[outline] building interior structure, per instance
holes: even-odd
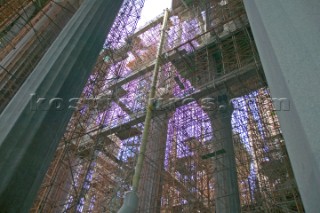
[[[307,202],[306,192],[293,159],[281,120],[277,115],[291,110],[293,102],[285,96],[273,96],[259,49],[256,43],[256,34],[252,27],[245,0],[172,0],[171,7],[142,26],[137,27],[145,0],[125,0],[121,1],[93,0],[1,0],[0,5],[0,109],[1,117],[0,169],[3,176],[0,180],[0,213],[13,212],[47,213],[70,212],[96,213],[107,212],[174,213],[181,212],[218,213],[255,212],[276,213],[313,212],[314,207]],[[133,192],[136,201],[126,201],[127,192]],[[21,133],[14,128],[26,128]]]

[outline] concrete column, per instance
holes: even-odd
[[[164,114],[153,118],[151,125],[146,152],[146,156],[143,167],[139,186],[138,190],[139,198],[139,205],[138,212],[145,213],[160,213],[161,202],[160,202],[162,190],[161,175],[164,168],[164,164],[166,145],[167,135],[169,116]]]
[[[100,51],[106,36],[123,1],[91,0],[86,0],[75,14],[45,55],[0,116],[0,206],[1,212],[28,212],[31,205],[64,131],[72,113],[68,108],[70,98],[79,97],[91,70]],[[45,98],[39,101],[34,97]],[[33,92],[37,96],[30,96]]]
[[[233,143],[232,127],[231,122],[231,117],[233,109],[227,102],[227,100],[218,103],[218,109],[212,111],[206,110],[209,116],[211,123],[213,134],[213,145],[215,153],[213,157],[214,162],[216,166],[215,177],[215,181],[216,213],[231,213],[240,212],[240,201],[238,187],[238,183],[236,167],[235,155]],[[226,96],[219,96],[226,99]]]
[[[320,17],[320,0],[314,0],[305,1],[295,0],[270,0],[266,1],[258,0],[244,0],[244,2],[253,33],[257,46],[270,90],[273,98],[286,98],[286,102],[287,106],[283,105],[277,112],[286,144],[289,156],[297,183],[304,205],[306,212],[318,212],[320,208],[319,196],[320,192],[320,143],[319,139],[320,101],[319,95],[320,87],[319,81],[320,77],[320,62],[319,58],[320,52],[320,27],[319,23]]]

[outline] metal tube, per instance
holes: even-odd
[[[142,137],[142,140],[138,157],[137,163],[135,169],[135,173],[133,177],[133,190],[137,190],[138,186],[139,186],[139,182],[144,159],[145,159],[146,146],[148,141],[148,137],[150,126],[153,110],[153,100],[155,96],[156,89],[158,76],[160,65],[160,58],[162,53],[164,41],[165,41],[165,32],[167,25],[169,13],[168,9],[165,10],[165,11],[163,23],[161,31],[161,36],[159,45],[157,53],[156,61],[151,85],[151,91],[150,91],[148,100],[146,116],[144,124],[144,129]]]
[[[125,195],[125,200],[123,205],[117,213],[133,213],[137,210],[139,200],[138,199],[137,192],[138,188],[145,156],[146,149],[147,145],[149,132],[153,111],[153,100],[155,96],[159,70],[160,68],[160,57],[161,57],[164,44],[167,25],[169,15],[169,11],[167,8],[164,13],[163,23],[161,31],[160,41],[157,52],[155,65],[152,80],[150,93],[149,94],[147,107],[146,116],[144,124],[144,129],[141,142],[140,149],[133,179],[133,190],[129,192]]]

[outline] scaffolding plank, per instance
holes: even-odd
[[[134,127],[132,127],[129,129],[117,132],[116,135],[122,140],[128,139],[128,138],[136,136],[141,134],[141,131],[138,129]]]
[[[203,159],[203,160],[217,156],[223,154],[227,152],[223,149],[219,149],[221,150],[218,150],[214,152],[206,154],[200,157]]]

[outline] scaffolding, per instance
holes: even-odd
[[[50,0],[41,0],[37,1],[25,0],[10,0],[3,2],[0,8],[0,47],[1,51],[0,56],[0,97],[1,101],[0,106],[0,112],[4,111],[3,110],[33,70],[47,50],[73,15],[80,5],[74,2],[66,1],[61,2]]]
[[[107,135],[102,132],[102,122],[109,114],[102,114],[98,112],[103,110],[107,107],[109,100],[116,98],[126,92],[120,89],[109,92],[105,87],[105,82],[107,79],[106,70],[112,70],[116,75],[124,64],[123,60],[126,56],[124,55],[130,47],[128,38],[134,31],[142,9],[144,2],[143,0],[125,0],[107,38],[99,57],[81,97],[74,100],[70,100],[70,109],[75,111],[49,170],[32,208],[30,212],[83,211],[88,211],[103,212],[110,208],[116,209],[118,204],[112,197],[117,190],[115,187],[119,181],[118,177],[125,175],[124,171],[117,170],[125,166],[117,157],[121,146],[121,138],[126,138],[128,133],[125,131],[120,132],[116,135]]]
[[[151,89],[152,76],[155,65],[163,18],[163,13],[138,30],[136,26],[144,1],[140,0],[125,0],[111,30],[81,97],[70,102],[70,107],[74,112],[30,212],[117,212],[123,203],[124,194],[132,189],[131,184],[140,148],[147,109],[153,112],[148,136],[145,157],[138,189],[139,201],[137,212],[158,212],[165,213],[188,212],[255,212],[278,213],[305,212],[302,203],[286,150],[285,144],[250,28],[242,0],[177,0],[173,1],[160,60],[160,67],[155,96],[148,105],[148,94]],[[22,38],[27,34],[20,34]]]

